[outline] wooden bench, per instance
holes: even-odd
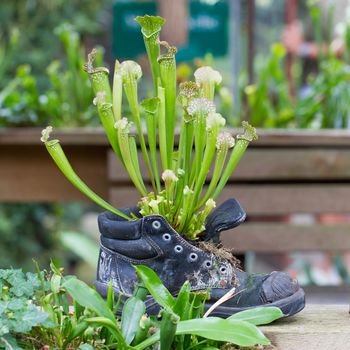
[[[328,214],[350,214],[350,132],[345,130],[337,131],[307,131],[259,130],[260,139],[250,146],[219,201],[232,197],[237,198],[248,213],[248,221],[230,234],[222,235],[225,245],[235,247],[238,252],[252,251],[268,252],[307,251],[313,250],[342,252],[350,250],[350,225],[346,223],[303,225],[296,225],[287,220],[292,214],[304,213],[317,215]],[[82,200],[88,200],[68,182],[53,163],[40,141],[40,129],[0,129],[0,202],[18,202],[39,201],[56,202]],[[92,189],[118,207],[137,203],[139,196],[133,187],[127,175],[108,146],[102,129],[73,129],[71,130],[57,130],[54,136],[60,139],[66,153],[76,171]]]
[[[348,305],[307,305],[305,309],[300,313],[296,315],[286,319],[279,320],[272,324],[261,328],[264,333],[271,341],[272,345],[264,348],[264,350],[299,350],[303,349],[312,350],[345,350],[350,348],[349,339],[350,341],[350,318]]]

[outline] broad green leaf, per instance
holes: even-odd
[[[177,297],[175,304],[173,308],[173,312],[178,315],[179,315],[181,320],[185,320],[187,319],[188,311],[190,304],[189,305],[191,286],[190,284],[187,280],[183,285]]]
[[[188,334],[200,336],[209,339],[219,341],[227,342],[241,346],[253,346],[258,344],[265,345],[271,344],[270,342],[256,326],[250,323],[244,321],[223,319],[215,317],[209,317],[202,319],[195,319],[179,322],[176,332],[176,335]],[[160,337],[160,333],[158,332],[134,348],[140,350],[145,349],[158,341]]]
[[[140,321],[146,310],[145,305],[143,301],[135,297],[131,297],[125,302],[122,313],[121,325],[122,333],[124,337],[127,344],[130,344],[133,340],[137,331],[140,327]]]
[[[39,325],[47,320],[49,314],[43,312],[39,309],[33,304],[29,304],[27,308],[23,311],[15,313],[13,317],[15,318],[11,323],[12,330],[16,332],[21,333],[30,331],[33,327]]]
[[[283,317],[283,313],[279,308],[275,307],[260,307],[258,308],[242,311],[231,316],[227,319],[245,321],[255,325],[261,325],[268,324],[282,317]]]
[[[134,267],[138,276],[144,283],[149,292],[155,300],[159,305],[164,307],[164,308],[168,307],[172,309],[175,303],[174,298],[168,290],[162,283],[160,279],[154,271],[146,266],[140,265]]]
[[[71,278],[64,282],[63,287],[65,288],[75,301],[77,301],[80,305],[90,309],[94,311],[97,315],[102,316],[107,318],[113,322],[115,322],[115,318],[113,313],[109,308],[107,304],[103,299],[98,293],[83,282],[75,278]]]

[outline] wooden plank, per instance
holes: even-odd
[[[315,350],[342,350],[349,349],[350,329],[349,324],[350,318],[348,305],[307,305],[305,309],[296,315],[285,319],[279,320],[272,324],[260,328],[264,333],[272,342],[272,346],[265,349],[288,350],[298,350],[302,349]]]
[[[268,223],[258,222],[250,223],[246,222],[236,229],[221,233],[221,238],[223,243],[226,247],[233,248],[235,252],[244,252],[251,251],[263,253],[270,252],[277,253],[299,251],[327,251],[346,252],[350,250],[350,224],[322,225],[323,224],[305,225],[295,225],[284,223]]]
[[[342,213],[347,214],[350,210],[350,186],[345,184],[296,184],[274,185],[269,184],[265,185],[249,185],[238,184],[236,185],[227,185],[217,202],[219,204],[225,200],[231,198],[237,198],[243,207],[249,215],[265,215],[270,216],[297,213],[309,213],[313,214],[330,213]],[[123,199],[127,205],[136,203],[140,198],[137,191],[125,184],[121,186],[111,186],[109,194],[111,201],[119,205],[123,205]]]
[[[260,147],[291,147],[295,148],[308,147],[350,147],[350,130],[306,130],[274,129],[258,129],[259,139],[250,145],[251,148]],[[88,144],[92,145],[97,144],[109,145],[102,128],[83,128],[57,128],[54,130],[53,137],[57,137],[63,142],[67,144]],[[40,133],[43,128],[0,128],[0,144],[40,144]],[[234,136],[241,132],[237,129],[228,129]]]
[[[325,180],[329,181],[334,180],[346,180],[350,181],[350,151],[342,149],[332,149],[328,150],[316,149],[281,149],[259,148],[249,148],[231,178],[231,181],[247,182],[248,181],[268,181],[272,182],[279,181],[300,181]],[[116,182],[130,182],[129,177],[120,162],[112,151],[108,151],[108,176],[111,181]],[[145,181],[149,181],[149,177],[145,166],[141,163]],[[142,159],[141,151],[138,159]],[[209,173],[208,180],[211,177]]]
[[[75,188],[63,175],[54,163],[44,147],[26,145],[28,146],[0,146],[0,201],[16,202],[43,201],[53,202],[73,200],[82,200],[87,201],[88,199]],[[97,193],[106,199],[108,193],[106,157],[105,147],[101,147],[77,146],[73,147],[67,146],[65,152],[73,167],[83,180]]]

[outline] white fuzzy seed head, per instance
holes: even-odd
[[[53,130],[52,126],[47,126],[46,128],[41,131],[41,135],[42,135],[40,139],[43,143],[47,142],[49,139],[50,135]]]
[[[206,208],[211,210],[215,208],[216,206],[216,202],[211,198],[210,198],[206,201],[205,206]]]
[[[119,67],[120,69],[120,73],[123,80],[124,81],[131,78],[132,79],[139,80],[142,76],[142,72],[141,67],[137,62],[129,60],[122,62]]]
[[[212,129],[217,127],[219,128],[225,126],[226,122],[226,121],[222,116],[220,113],[210,113],[207,118],[206,121],[206,126],[207,130],[212,130]]]
[[[123,117],[114,124],[114,127],[118,130],[124,131],[125,132],[129,132],[130,128],[132,124],[133,123],[129,122],[127,118]]]
[[[195,78],[196,81],[198,85],[202,85],[204,83],[213,83],[217,85],[221,83],[222,79],[222,77],[220,73],[209,66],[205,66],[197,69],[194,74]]]
[[[235,143],[235,139],[233,138],[229,132],[224,132],[219,134],[217,140],[216,144],[216,148],[220,150],[221,149],[227,148],[228,149],[234,147]]]
[[[178,181],[178,177],[175,175],[174,171],[167,169],[162,173],[162,180],[165,182],[174,182]]]
[[[195,98],[191,100],[187,109],[187,112],[192,116],[198,113],[201,113],[206,114],[215,113],[216,108],[214,103],[206,98]]]

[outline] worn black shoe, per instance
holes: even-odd
[[[176,295],[183,284],[187,279],[190,283],[193,291],[210,289],[210,299],[206,305],[207,309],[231,289],[236,286],[235,296],[215,309],[212,315],[226,317],[243,310],[259,306],[275,306],[280,308],[286,317],[292,315],[303,309],[305,304],[304,292],[299,286],[297,281],[291,279],[288,274],[281,272],[273,272],[269,274],[255,274],[249,275],[241,270],[230,260],[224,258],[225,254],[214,254],[215,250],[205,249],[207,245],[189,241],[180,236],[161,215],[149,215],[134,221],[127,221],[108,211],[100,215],[98,221],[101,234],[101,246],[98,265],[97,278],[95,285],[98,292],[105,297],[111,280],[116,294],[122,293],[126,296],[130,296],[137,282],[137,278],[132,265],[145,265],[154,270],[172,294]],[[219,232],[239,225],[245,218],[245,213],[237,201],[232,199],[226,202],[215,210],[208,218],[205,232],[202,239],[219,241]],[[153,314],[158,312],[158,306],[153,299],[149,298],[146,303],[148,313]],[[133,213],[137,215],[137,207],[123,209],[126,214]]]

